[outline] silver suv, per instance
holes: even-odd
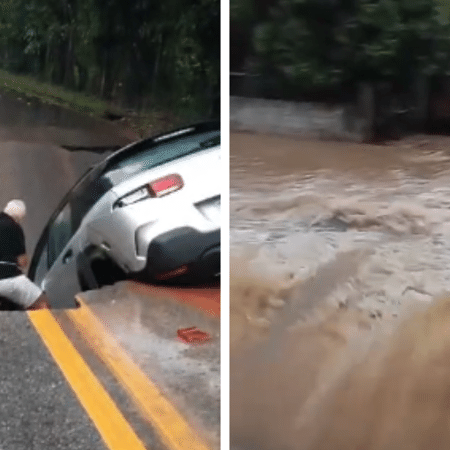
[[[220,277],[220,123],[207,122],[134,143],[114,153],[88,171],[68,193],[51,217],[39,240],[30,265],[29,277],[46,291],[54,308],[74,306],[74,295],[80,291],[94,289],[122,278],[132,278],[156,282],[174,282],[204,281]]]

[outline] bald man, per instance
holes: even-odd
[[[25,246],[25,238],[21,223],[26,214],[26,206],[24,202],[20,200],[11,200],[0,214],[0,296],[3,297],[17,305],[19,309],[30,310],[49,308],[49,303],[48,298],[39,287],[30,280],[24,273],[28,263]]]

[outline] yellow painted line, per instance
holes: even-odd
[[[113,401],[66,336],[49,310],[28,311],[29,318],[39,334],[81,403],[93,422],[107,446],[111,450],[146,450],[143,444],[138,438]]]
[[[172,450],[209,450],[171,403],[147,377],[121,347],[115,338],[105,328],[82,299],[78,295],[79,308],[65,311],[86,341],[91,344],[92,348],[126,389],[147,420],[151,422],[161,437],[164,443]]]

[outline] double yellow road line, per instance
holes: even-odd
[[[82,299],[78,299],[80,308],[66,312],[72,322],[97,354],[127,391],[144,416],[154,427],[169,450],[210,450],[190,428],[185,420],[125,352],[94,315]],[[64,333],[50,311],[46,310],[28,312],[31,321],[56,362],[110,450],[145,450],[145,446],[135,433],[105,389],[98,380]]]

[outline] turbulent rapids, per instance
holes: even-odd
[[[450,144],[448,140],[402,142],[394,146],[376,146],[336,143],[301,142],[286,138],[244,134],[231,134],[231,329],[231,423],[232,443],[236,449],[281,450],[302,449],[404,449],[449,448],[450,432],[447,425],[450,411],[450,301],[445,293],[450,292]]]

